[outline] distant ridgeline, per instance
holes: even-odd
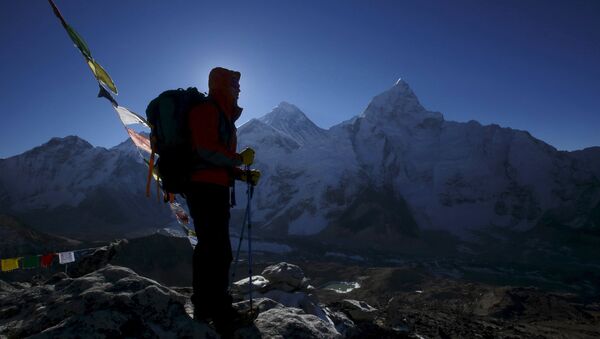
[[[390,89],[375,97],[361,115],[325,130],[315,125],[294,105],[282,103],[266,116],[251,120],[238,129],[240,147],[251,146],[257,150],[256,166],[262,171],[264,180],[255,188],[255,224],[264,237],[309,236],[342,248],[371,248],[375,242],[378,249],[406,253],[443,250],[447,253],[473,253],[500,246],[531,247],[535,238],[550,249],[562,246],[592,246],[600,231],[600,147],[572,152],[559,151],[526,132],[492,125],[484,126],[474,121],[465,123],[445,121],[441,113],[426,111],[406,82],[400,81]],[[93,146],[77,137],[56,138],[23,154],[0,161],[0,198],[1,206],[39,230],[84,239],[104,239],[150,232],[174,220],[155,199],[144,199],[145,169],[131,140],[107,150]],[[238,209],[245,205],[245,196],[238,193]],[[234,225],[241,210],[233,209]],[[575,256],[592,254],[574,250]],[[579,234],[590,235],[585,241]]]

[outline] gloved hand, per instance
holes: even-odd
[[[261,173],[259,170],[253,169],[249,171],[246,171],[241,171],[238,179],[245,182],[249,182],[252,186],[256,186],[258,183],[260,179]],[[248,178],[248,172],[250,174]]]
[[[248,166],[249,166],[253,163],[255,155],[255,151],[251,148],[245,148],[239,155],[243,165]]]

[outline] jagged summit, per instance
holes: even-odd
[[[70,136],[62,137],[55,137],[51,138],[48,142],[42,145],[42,146],[46,145],[48,146],[63,145],[70,145],[79,146],[87,148],[93,148],[93,146],[87,141],[78,136],[74,135],[68,135]]]
[[[400,119],[419,122],[427,118],[431,118],[443,120],[441,113],[428,111],[422,106],[414,92],[407,82],[399,78],[391,88],[374,97],[366,109],[361,116],[373,119],[377,119],[381,118],[395,120]]]
[[[53,137],[47,142],[30,150],[23,153],[23,154],[28,155],[47,154],[59,152],[64,151],[69,153],[74,154],[78,152],[84,152],[95,147],[89,143],[89,142],[79,137],[74,135],[63,137]],[[16,157],[20,155],[16,155]]]
[[[283,101],[269,113],[258,119],[260,121],[266,124],[280,132],[289,136],[300,144],[304,144],[313,141],[322,139],[325,135],[325,131],[313,123],[299,108],[292,104]]]
[[[272,111],[259,119],[263,122],[269,125],[276,126],[284,123],[299,122],[303,122],[301,121],[312,123],[308,117],[296,106],[287,102],[283,101],[278,105]]]

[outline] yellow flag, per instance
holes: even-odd
[[[1,263],[1,270],[2,272],[6,272],[14,270],[19,268],[19,262],[20,258],[11,258],[9,259],[2,259],[0,265]]]
[[[116,86],[111,78],[105,70],[94,60],[86,58],[87,63],[90,68],[94,74],[97,80],[106,86],[115,94],[117,94],[117,90]]]

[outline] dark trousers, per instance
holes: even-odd
[[[193,254],[193,289],[192,302],[198,312],[210,315],[215,315],[231,306],[232,299],[228,292],[229,276],[229,271],[232,260],[232,250],[229,235],[230,203],[229,198],[229,187],[205,183],[193,183],[186,195],[187,202],[194,225],[198,241]]]

